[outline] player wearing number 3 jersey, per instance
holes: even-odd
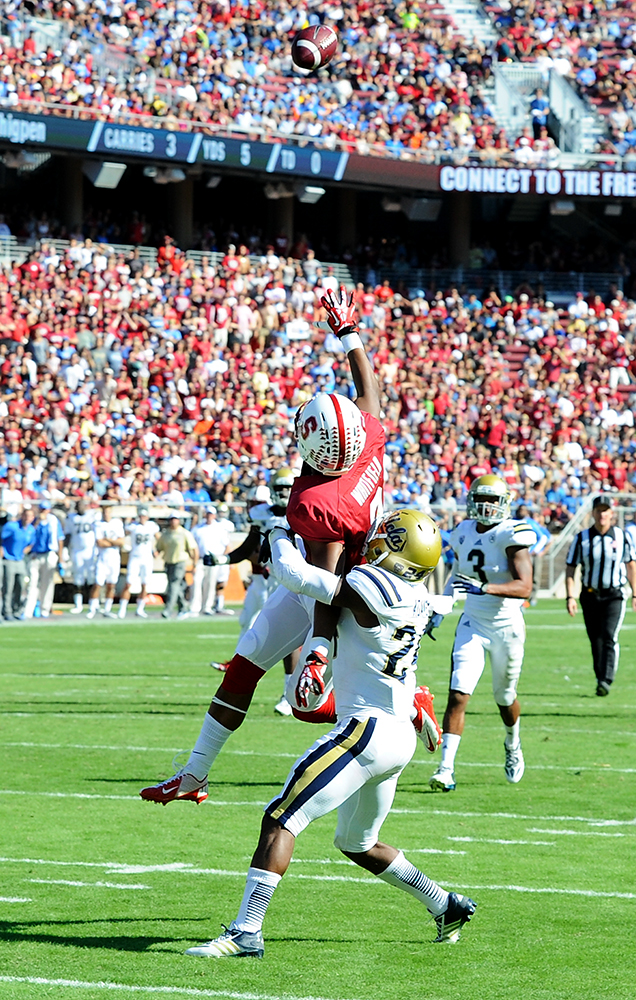
[[[484,670],[486,652],[490,658],[493,694],[505,727],[505,774],[508,781],[515,783],[523,777],[524,763],[519,733],[520,706],[517,697],[517,687],[524,655],[525,627],[521,603],[530,596],[532,587],[532,567],[529,550],[536,542],[535,532],[527,523],[509,518],[510,494],[506,483],[496,475],[484,475],[474,481],[467,496],[467,518],[453,529],[449,540],[456,559],[446,592],[466,595],[465,607],[458,624],[453,647],[449,697],[443,723],[442,760],[439,768],[429,781],[433,790],[452,791],[455,787],[454,762],[463,731],[466,707]]]

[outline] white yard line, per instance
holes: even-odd
[[[525,893],[570,895],[589,897],[636,899],[636,893],[570,888],[544,887],[528,887],[513,885],[460,885],[444,882],[458,888],[471,890],[511,891]],[[310,881],[341,882],[377,885],[383,884],[379,878],[356,877],[344,875],[320,875],[289,872],[287,878]],[[188,875],[209,875],[221,877],[234,877],[244,879],[246,870],[231,870],[211,868],[199,868],[186,866],[176,869],[178,873]],[[81,866],[90,864],[96,867],[107,867],[120,872],[132,870],[141,871],[143,866],[126,866],[122,864],[80,862]],[[60,862],[44,860],[0,858],[0,862],[11,863],[47,864],[56,865]],[[117,886],[106,883],[86,883],[60,880],[59,884],[89,886],[93,885],[116,888]],[[34,880],[28,881],[39,882],[48,882],[49,880]],[[125,888],[142,888],[142,886],[129,886]],[[143,871],[158,869],[153,867]],[[67,861],[61,864],[72,864]],[[161,870],[167,870],[163,865]]]
[[[325,1000],[325,998],[310,996],[299,997],[284,993],[270,994],[221,990],[200,989],[175,986],[148,986],[123,984],[104,981],[90,982],[77,980],[59,979],[53,979],[31,976],[16,976],[0,975],[0,982],[17,984],[21,983],[40,986],[112,991],[143,994],[161,994],[177,996],[221,998],[226,997],[232,1000],[284,1000]]]
[[[569,830],[562,830],[538,828],[528,828],[528,833],[536,833],[554,835],[589,836],[611,838],[623,838],[627,835],[620,832],[612,833],[601,831],[591,831],[585,830],[581,831]]]
[[[533,841],[514,839],[502,839],[480,838],[465,836],[450,836],[445,838],[452,842],[471,843],[496,844],[503,845],[518,845],[541,846],[556,846],[556,842],[548,841]],[[466,852],[457,852],[461,854]]]
[[[4,897],[0,896],[0,903],[6,903],[10,904],[17,903],[26,903],[33,902],[32,898],[18,897]]]
[[[97,881],[98,882],[85,882],[72,880],[52,879],[32,879],[24,879],[25,882],[36,884],[44,884],[61,885],[73,887],[104,888],[122,890],[148,890],[152,888],[151,886],[139,884],[121,884]]]
[[[579,822],[594,826],[636,826],[636,818],[623,820],[565,815],[538,815],[498,812],[458,811],[433,808],[394,808],[390,812],[397,815],[446,816],[456,818],[477,818],[552,822]],[[140,802],[138,795],[119,795],[92,793],[36,792],[29,790],[12,790],[0,789],[0,794],[39,797],[117,800],[133,802]],[[215,800],[208,798],[204,804],[215,807],[248,807],[262,809],[267,800],[256,800],[237,801]]]

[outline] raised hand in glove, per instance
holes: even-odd
[[[327,320],[332,331],[339,338],[357,329],[357,316],[353,293],[348,297],[345,287],[340,285],[339,296],[333,290],[329,289],[321,300],[327,314]]]
[[[314,649],[308,654],[297,684],[295,694],[297,705],[302,708],[308,708],[308,699],[311,694],[319,696],[325,692],[324,674],[328,664],[328,657]]]
[[[435,629],[439,628],[443,620],[443,615],[436,613],[430,619],[425,629],[423,634],[427,636],[434,641],[436,641],[436,636],[432,634]]]
[[[470,577],[464,574],[456,573],[453,579],[453,588],[461,591],[467,595],[482,595],[486,592],[487,582],[483,582]]]

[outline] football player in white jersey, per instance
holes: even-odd
[[[81,614],[83,607],[83,591],[86,586],[94,583],[96,554],[97,552],[95,527],[98,514],[95,510],[89,510],[86,501],[82,499],[77,502],[76,510],[67,517],[64,528],[64,532],[72,566],[73,581],[75,589],[74,600],[74,606],[71,610],[71,614]]]
[[[520,706],[517,697],[517,687],[524,655],[525,631],[522,602],[530,597],[532,589],[532,567],[530,550],[536,541],[535,532],[526,522],[509,518],[511,495],[506,482],[493,474],[479,476],[472,484],[467,495],[467,518],[453,529],[449,540],[456,560],[445,593],[460,591],[466,594],[465,606],[457,627],[453,648],[449,696],[443,722],[441,765],[428,782],[433,790],[452,791],[455,787],[454,762],[463,731],[467,704],[484,670],[486,652],[490,658],[493,694],[505,728],[505,776],[512,784],[520,781],[525,770],[519,731]],[[435,618],[431,624],[436,628],[441,619]]]
[[[126,583],[121,595],[118,615],[120,619],[125,618],[131,590],[138,592],[136,615],[143,618],[149,617],[144,609],[147,595],[147,587],[153,571],[153,560],[155,553],[155,539],[161,530],[157,523],[149,519],[149,513],[147,507],[140,507],[137,521],[130,524],[126,529],[131,541],[131,547],[128,560]]]
[[[237,917],[219,938],[189,949],[186,954],[205,957],[264,956],[262,926],[267,907],[292,858],[296,837],[314,820],[337,808],[338,820],[334,843],[346,857],[391,885],[413,895],[435,919],[438,943],[455,941],[477,906],[471,899],[448,892],[407,861],[402,852],[378,840],[380,829],[391,807],[399,775],[413,756],[417,739],[410,719],[416,683],[415,674],[419,644],[432,611],[425,580],[441,555],[441,534],[432,520],[419,511],[405,509],[390,513],[378,526],[369,541],[366,564],[355,566],[344,579],[308,564],[281,528],[270,535],[274,567],[282,560],[295,577],[296,591],[343,609],[338,626],[338,646],[333,661],[333,681],[339,721],[329,733],[320,737],[294,764],[282,790],[266,807],[259,841],[249,869],[243,898]]]
[[[99,608],[99,594],[102,586],[105,586],[105,601],[103,615],[112,618],[116,617],[112,611],[116,585],[119,579],[121,563],[121,552],[125,539],[125,533],[122,519],[112,517],[112,508],[110,504],[106,504],[102,509],[102,520],[95,522],[97,553],[95,573],[95,583],[90,593],[88,619],[94,618]]]

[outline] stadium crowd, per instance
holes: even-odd
[[[332,24],[341,33],[340,51],[328,69],[305,80],[291,62],[289,40],[309,15],[304,6],[262,3],[229,7],[184,0],[178,4],[144,0],[110,5],[83,2],[40,4],[43,12],[73,23],[62,47],[38,51],[33,36],[16,26],[0,52],[0,106],[35,112],[94,114],[143,126],[160,117],[169,128],[190,129],[193,123],[222,130],[230,127],[284,141],[289,137],[366,154],[433,160],[439,155],[459,161],[470,158],[490,164],[517,160],[537,166],[556,166],[558,151],[548,133],[510,137],[498,126],[483,90],[495,55],[481,40],[457,37],[448,15],[436,2],[385,3],[344,5],[324,0],[311,8],[310,21]]]
[[[111,255],[106,247],[75,241],[63,252],[44,245],[22,264],[0,272],[0,505],[11,515],[43,499],[69,505],[72,498],[198,503],[242,501],[251,487],[266,484],[275,468],[300,465],[292,433],[295,409],[319,388],[349,394],[352,390],[340,342],[316,325],[322,318],[321,296],[337,283],[309,250],[301,262],[268,254],[256,268],[230,246],[219,267],[192,263],[167,240],[155,266],[132,255]],[[492,288],[477,296],[453,288],[397,292],[385,281],[375,287],[356,287],[362,334],[382,386],[387,440],[387,492],[389,501],[454,512],[462,503],[472,478],[492,468],[556,531],[567,521],[583,497],[595,490],[633,490],[636,485],[636,439],[630,392],[635,383],[636,304],[617,291],[612,299],[580,293],[565,309],[540,299],[529,287],[503,299]]]
[[[533,0],[521,0],[513,5],[495,0],[483,0],[485,8],[493,19],[501,35],[495,46],[498,60],[513,59],[532,62],[547,75],[551,70],[567,78],[586,100],[608,119],[610,136],[602,144],[602,149],[628,158],[633,157],[636,149],[636,62],[634,54],[636,43],[633,5],[627,2],[572,3],[566,7]]]

